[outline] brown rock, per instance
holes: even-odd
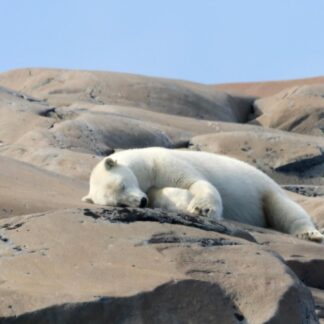
[[[273,131],[266,129],[261,129],[257,132],[245,131],[227,132],[212,134],[202,135],[194,137],[190,140],[190,147],[193,149],[228,155],[235,158],[245,161],[255,166],[263,171],[280,183],[284,184],[289,183],[296,183],[323,184],[324,156],[324,139],[310,136],[306,136]]]
[[[263,229],[262,230],[249,228],[249,232],[256,240],[260,244],[268,248],[269,251],[273,251],[279,254],[285,261],[285,262],[295,273],[307,286],[324,290],[324,251],[323,244],[316,244],[300,240],[291,236],[274,233],[271,231]]]
[[[312,197],[324,196],[324,186],[303,185],[302,185],[287,185],[282,187],[285,189],[305,196]]]
[[[87,183],[76,180],[52,173],[9,158],[0,156],[0,218],[17,215],[28,214],[61,208],[84,206],[81,202],[80,197],[87,191]]]
[[[59,322],[70,323],[108,322],[163,323],[178,321],[197,323],[214,323],[216,318],[223,323],[304,323],[317,323],[314,304],[310,292],[278,258],[257,244],[221,233],[232,233],[231,225],[208,223],[205,219],[147,210],[108,209],[74,210],[26,216],[0,222],[1,243],[0,304],[0,314],[2,322],[26,323],[39,322],[55,323]],[[179,224],[172,225],[161,221]]]
[[[299,87],[294,87],[283,91],[273,96],[260,99],[255,101],[254,105],[257,116],[256,121],[263,126],[300,133],[321,136],[323,135],[324,125],[324,85],[320,84],[318,85],[306,85]]]
[[[234,97],[201,84],[189,82],[146,77],[134,75],[105,72],[79,71],[39,69],[23,69],[0,74],[0,85],[30,94],[34,96],[45,100],[55,106],[67,106],[77,101],[88,102],[100,104],[115,104],[123,106],[131,106],[158,112],[162,112],[174,115],[180,115],[203,119],[240,122],[246,121],[251,109],[251,99]]]
[[[316,77],[312,78],[292,80],[278,81],[255,82],[237,83],[233,83],[213,85],[212,87],[217,89],[221,91],[225,91],[260,97],[271,96],[285,89],[295,86],[311,85],[316,84],[324,83],[324,77]]]
[[[26,133],[36,128],[47,128],[51,125],[50,121],[42,117],[42,115],[51,108],[46,103],[40,102],[35,99],[32,99],[26,95],[22,94],[0,87],[0,133],[1,147],[8,145],[13,143]]]

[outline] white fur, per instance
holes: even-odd
[[[193,196],[189,190],[177,188],[168,187],[160,189],[153,187],[148,191],[149,207],[154,208],[159,208],[171,210],[176,211],[181,211],[186,212],[191,201]]]
[[[269,177],[255,168],[241,161],[229,157],[203,152],[172,150],[161,148],[146,148],[121,151],[114,154],[98,163],[92,172],[90,179],[90,190],[88,196],[84,197],[84,201],[110,206],[125,205],[138,207],[140,199],[149,194],[149,198],[154,199],[153,205],[175,210],[185,210],[192,213],[216,219],[226,218],[258,226],[264,227],[270,224],[273,228],[308,239],[318,241],[324,238],[315,228],[308,214],[298,205],[287,197],[284,191]],[[177,187],[184,190],[177,191]],[[116,161],[115,165],[110,161]]]

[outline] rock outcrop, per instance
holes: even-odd
[[[254,113],[258,116],[255,121],[263,126],[274,128],[297,133],[322,136],[324,131],[324,84],[319,84],[317,85],[312,85],[296,87],[284,90],[273,96],[256,100],[254,104]]]
[[[0,84],[6,87],[30,94],[58,107],[68,106],[76,102],[88,102],[96,104],[115,104],[121,106],[136,107],[152,111],[201,119],[242,122],[246,121],[250,110],[251,100],[244,96],[240,99],[236,96],[232,96],[224,92],[212,90],[205,86],[196,83],[138,76],[118,73],[82,71],[40,69],[26,69],[3,73],[0,77]]]
[[[268,249],[268,245],[258,244],[250,233],[231,223],[212,223],[196,217],[155,210],[126,209],[75,209],[31,215],[2,220],[0,224],[1,242],[2,247],[0,256],[1,272],[0,277],[1,287],[0,319],[5,323],[87,323],[91,322],[164,323],[174,322],[214,323],[216,318],[223,323],[317,323],[315,306],[310,292],[281,258]],[[311,286],[320,288],[321,284],[315,274]],[[304,243],[306,248],[298,250],[307,257],[307,246],[312,243]],[[313,266],[304,263],[305,272]],[[258,240],[262,242],[262,234],[258,233]],[[318,274],[324,270],[322,264]],[[296,264],[293,269],[298,273]],[[268,234],[266,240],[272,235]]]

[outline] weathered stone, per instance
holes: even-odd
[[[30,323],[34,322],[59,323],[86,322],[161,323],[176,321],[199,323],[214,323],[216,318],[223,323],[276,323],[281,321],[295,323],[316,323],[315,306],[309,291],[279,258],[265,250],[262,246],[240,238],[224,234],[224,228],[228,234],[235,225],[210,223],[204,219],[183,215],[169,215],[158,211],[118,209],[77,209],[32,215],[0,221],[1,246],[0,263],[1,268],[0,279],[0,316],[3,323]]]
[[[291,80],[275,81],[255,82],[233,83],[214,85],[212,87],[222,91],[226,91],[232,93],[237,93],[244,94],[250,96],[265,97],[274,95],[285,89],[287,89],[296,86],[312,85],[316,85],[324,83],[324,77],[314,77],[310,78]]]
[[[85,205],[79,199],[87,189],[87,183],[52,173],[12,159],[0,156],[0,218],[8,217],[17,215],[28,214],[61,208],[76,207],[80,207]]]
[[[285,189],[305,196],[312,197],[324,196],[324,186],[320,186],[304,185],[286,185],[282,187]]]
[[[315,184],[324,184],[323,172],[324,168],[324,139],[284,132],[272,131],[268,129],[264,129],[259,132],[244,131],[226,132],[196,136],[191,139],[189,147],[193,149],[228,155],[247,162],[255,166],[263,171],[280,183],[284,184],[292,182]]]
[[[322,136],[324,131],[324,87],[322,83],[317,85],[306,85],[299,87],[295,87],[287,89],[271,97],[263,98],[258,100],[254,103],[257,119],[255,120],[263,126],[300,133]]]
[[[77,101],[87,102],[99,104],[116,104],[122,106],[131,106],[176,115],[188,116],[200,119],[231,121],[239,122],[246,121],[251,109],[252,99],[234,97],[201,84],[190,82],[170,80],[117,73],[84,71],[37,69],[23,69],[0,74],[0,85],[20,91],[22,90],[38,98],[45,99],[54,106],[67,106]]]

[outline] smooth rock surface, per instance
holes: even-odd
[[[254,108],[256,116],[258,116],[255,121],[263,126],[294,132],[319,136],[323,136],[324,130],[324,84],[320,84],[316,85],[307,85],[286,89],[273,96],[259,99],[254,102]]]
[[[309,291],[277,256],[252,242],[222,233],[234,231],[232,226],[212,224],[194,217],[159,213],[148,210],[106,209],[74,209],[63,211],[24,216],[0,221],[1,248],[0,261],[1,268],[0,279],[0,317],[3,323],[30,323],[34,321],[52,323],[80,323],[112,321],[131,323],[165,323],[174,321],[214,323],[216,317],[223,323],[276,323],[280,321],[292,323],[316,323],[315,305]],[[181,218],[186,225],[180,225]]]
[[[86,205],[81,202],[80,197],[87,189],[88,183],[58,175],[12,159],[0,156],[0,218],[46,211],[49,210],[55,210],[59,208],[80,207]]]
[[[314,77],[312,78],[308,78],[292,80],[274,81],[256,82],[234,83],[222,84],[212,85],[211,87],[215,88],[221,91],[225,91],[243,94],[250,96],[262,97],[271,96],[283,90],[296,86],[323,84],[324,82],[324,77]]]
[[[250,111],[251,100],[244,97],[240,100],[223,92],[211,89],[207,86],[190,82],[146,77],[134,75],[108,72],[79,71],[47,69],[22,69],[0,74],[0,85],[30,94],[46,101],[55,106],[68,106],[76,101],[80,101],[101,104],[116,104],[124,106],[131,106],[158,112],[162,112],[174,115],[180,115],[203,119],[241,122],[245,121]]]
[[[324,179],[323,174],[324,168],[324,138],[298,135],[285,132],[276,132],[268,129],[261,132],[242,131],[230,132],[223,132],[215,134],[200,135],[192,138],[189,144],[192,149],[206,151],[213,153],[224,154],[247,162],[262,170],[280,183],[284,184],[288,183],[295,184],[313,184],[324,185]]]

